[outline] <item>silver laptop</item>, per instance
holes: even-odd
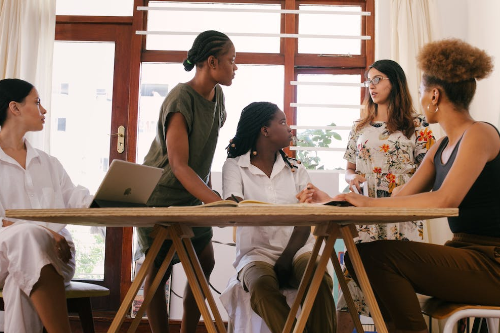
[[[147,202],[158,182],[164,169],[129,162],[115,159],[112,162],[94,197],[94,200],[90,207],[125,207],[146,206]]]

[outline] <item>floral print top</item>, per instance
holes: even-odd
[[[409,139],[400,131],[389,134],[385,122],[375,122],[357,131],[355,122],[350,134],[347,149],[344,157],[347,161],[356,165],[356,173],[363,175],[367,181],[368,187],[368,193],[370,197],[389,197],[396,186],[400,186],[407,182],[416,170],[431,146],[435,143],[435,139],[423,115],[414,115],[415,132]],[[414,241],[423,241],[424,221],[414,221],[410,222],[394,223],[376,225],[357,225],[359,237],[355,239],[356,243],[367,242],[384,239]],[[350,293],[360,314],[368,316],[370,312],[362,292],[344,266],[343,270]],[[343,294],[341,294],[336,308],[341,311],[347,311],[347,305]]]
[[[347,147],[344,157],[347,161],[356,165],[356,173],[363,175],[367,181],[369,197],[389,197],[395,187],[405,184],[415,172],[427,152],[435,142],[434,137],[428,123],[423,115],[414,115],[415,132],[409,139],[400,131],[389,133],[385,122],[375,122],[357,131],[355,122],[350,133]],[[409,222],[375,226],[360,226],[360,231],[366,231],[367,235],[360,233],[359,242],[382,239],[423,240],[423,223]]]

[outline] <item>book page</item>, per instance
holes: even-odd
[[[201,205],[195,207],[237,207],[241,205],[253,205],[272,204],[270,203],[254,200],[244,200],[238,203],[236,201],[230,200],[219,200],[221,201],[217,201],[210,203]]]
[[[194,207],[237,207],[238,205],[238,203],[232,200],[218,200],[220,201],[215,201],[210,203],[197,206]]]

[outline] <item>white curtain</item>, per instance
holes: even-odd
[[[427,43],[441,38],[439,29],[436,0],[391,0],[391,59],[398,62],[404,70],[407,78],[411,95],[416,109],[419,111],[420,107],[418,91],[421,79],[421,71],[417,68],[416,57],[421,47]],[[440,137],[444,134],[439,126],[433,126],[432,128],[436,136]]]
[[[416,57],[421,47],[427,43],[433,41],[440,39],[441,35],[438,22],[436,0],[391,0],[391,58],[399,63],[405,71],[415,108],[422,112],[419,100],[418,90],[421,82],[421,72],[417,66]],[[445,240],[450,239],[450,231],[447,223],[445,219],[436,219],[427,222],[425,239],[432,243],[443,244]],[[439,125],[430,125],[437,140],[445,134]]]
[[[0,79],[9,78],[19,78],[30,82],[37,88],[43,105],[49,111],[46,116],[46,123],[44,131],[36,133],[30,133],[28,139],[36,147],[47,151],[49,147],[48,143],[51,122],[50,115],[50,105],[52,78],[52,63],[55,34],[56,6],[56,0],[0,0]]]

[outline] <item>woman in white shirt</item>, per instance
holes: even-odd
[[[292,137],[291,130],[287,123],[285,114],[274,104],[266,102],[254,102],[243,109],[238,125],[236,134],[228,147],[228,157],[223,168],[223,194],[225,198],[240,200],[247,199],[279,204],[297,203],[296,194],[306,187],[310,179],[304,167],[296,160],[287,156],[282,149],[288,146]],[[236,269],[243,288],[250,293],[251,298],[250,303],[253,310],[265,321],[272,333],[282,332],[290,308],[279,289],[285,287],[297,288],[304,273],[314,242],[309,227],[281,227],[259,226],[257,227],[238,227],[236,237],[236,259],[233,264]],[[332,332],[335,318],[331,276],[325,274],[307,324],[308,332]]]
[[[3,289],[3,296],[5,307],[5,323],[4,332],[42,332],[43,325],[48,332],[70,332],[65,295],[65,284],[69,283],[75,272],[75,254],[74,245],[70,235],[63,225],[50,223],[5,219],[5,209],[19,209],[66,208],[87,207],[93,198],[85,188],[74,186],[61,164],[57,159],[39,150],[33,148],[24,137],[27,132],[43,130],[46,111],[41,105],[37,90],[28,82],[17,79],[0,80],[0,217],[2,224],[0,231],[0,285]]]

